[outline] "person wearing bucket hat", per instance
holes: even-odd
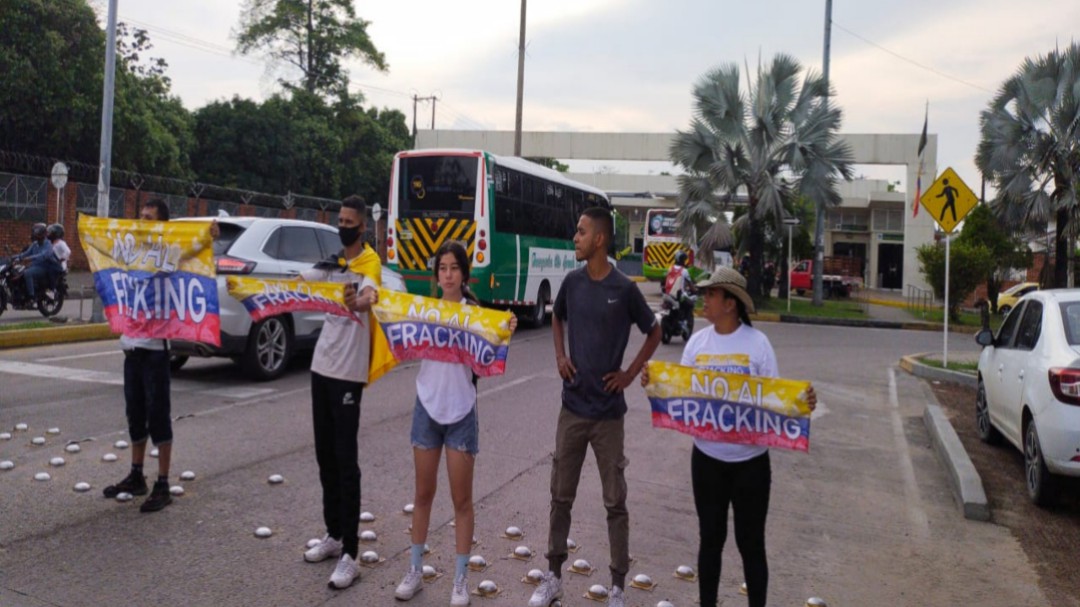
[[[700,604],[704,607],[716,607],[723,549],[726,540],[729,504],[734,512],[734,525],[737,547],[742,558],[749,606],[764,607],[767,595],[768,569],[765,547],[765,527],[771,489],[771,465],[767,448],[695,438],[691,458],[691,477],[695,506],[699,521],[698,575]],[[750,314],[755,312],[754,303],[746,288],[746,279],[735,268],[719,267],[710,275],[696,284],[704,302],[703,314],[711,325],[695,333],[685,346],[680,364],[717,371],[767,377],[780,377],[775,354],[766,335],[751,326]],[[816,396],[811,386],[807,394],[810,409],[816,408]],[[646,369],[640,380],[645,387],[650,380]]]

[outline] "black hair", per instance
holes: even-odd
[[[361,222],[366,224],[367,212],[367,207],[365,199],[362,196],[353,194],[342,200],[341,207],[355,210],[360,214]]]
[[[159,198],[152,198],[144,203],[142,207],[150,207],[154,208],[156,212],[157,220],[164,221],[170,221],[170,214],[168,206],[165,201]]]
[[[582,212],[582,216],[590,218],[593,222],[597,223],[599,229],[606,239],[606,243],[611,244],[614,240],[614,223],[610,209],[595,206],[587,208]]]
[[[721,288],[720,290],[725,298],[734,299],[737,306],[737,313],[741,323],[747,326],[752,326],[751,320],[747,310],[747,308],[743,301],[739,298],[725,289]]]
[[[468,253],[465,246],[462,242],[455,240],[446,240],[437,250],[434,256],[433,271],[433,280],[437,289],[438,281],[439,263],[442,257],[447,254],[452,254],[460,267],[463,275],[463,279],[462,292],[465,298],[470,304],[479,305],[479,300],[473,293],[468,285],[470,277],[470,265]]]

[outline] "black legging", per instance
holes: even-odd
[[[733,507],[736,543],[742,559],[750,607],[764,607],[766,603],[768,580],[768,569],[765,546],[765,524],[767,516],[771,483],[771,468],[768,452],[751,460],[729,463],[712,458],[694,446],[691,465],[694,498],[699,521],[700,544],[698,558],[699,591],[701,607],[716,607],[723,548],[726,540],[728,507]]]

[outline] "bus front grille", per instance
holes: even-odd
[[[439,219],[398,219],[395,224],[400,267],[405,270],[416,271],[426,271],[432,269],[428,264],[440,246],[448,240],[458,240],[465,243],[469,257],[472,257],[474,248],[476,225],[474,221],[466,219],[437,218]]]

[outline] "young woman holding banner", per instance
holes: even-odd
[[[472,545],[474,522],[472,492],[475,457],[479,450],[475,377],[469,365],[428,360],[424,359],[416,379],[417,393],[411,432],[416,475],[416,485],[411,534],[410,568],[394,593],[397,600],[409,600],[422,589],[422,557],[429,527],[432,504],[436,492],[438,468],[442,451],[445,447],[451,494],[455,513],[456,552],[454,581],[450,604],[456,606],[469,604],[466,569]],[[434,277],[442,293],[442,300],[479,305],[468,288],[470,272],[469,257],[463,243],[448,240],[435,253]],[[511,317],[509,328],[513,332],[517,325],[517,318]]]
[[[733,508],[736,543],[742,559],[750,607],[765,607],[768,582],[768,569],[765,547],[765,527],[771,488],[771,466],[767,447],[695,439],[691,460],[691,475],[696,510],[698,515],[700,540],[698,559],[699,593],[702,607],[716,607],[723,548],[726,540],[728,508]],[[703,315],[713,325],[695,333],[686,345],[680,364],[718,371],[766,377],[779,377],[775,354],[767,336],[751,326],[749,314],[754,312],[754,304],[746,289],[746,280],[736,269],[719,266],[711,276],[696,285],[704,300]],[[816,396],[811,386],[807,393],[810,409],[816,408]],[[647,386],[649,379],[647,367],[642,376],[642,385]]]

